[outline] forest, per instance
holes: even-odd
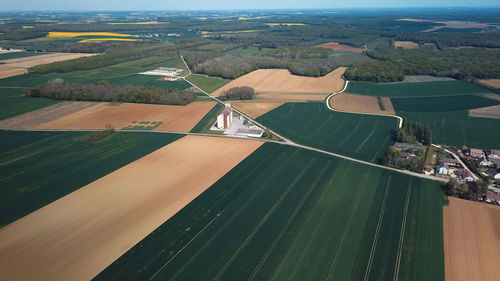
[[[104,81],[96,84],[73,84],[65,83],[60,78],[26,91],[25,96],[38,98],[39,97],[60,100],[85,101],[98,101],[121,102],[175,105],[185,105],[191,103],[196,99],[196,95],[190,92],[156,87],[148,87],[133,85],[124,85],[122,86],[114,85]]]

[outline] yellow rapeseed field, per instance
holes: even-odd
[[[301,26],[306,24],[303,23],[265,23],[266,25],[271,26],[278,26],[282,25],[289,26]]]
[[[46,36],[52,38],[68,38],[84,36],[105,36],[124,37],[130,37],[133,35],[116,33],[106,32],[48,32],[50,33]]]
[[[92,38],[90,39],[86,39],[78,41],[78,43],[93,43],[105,41],[141,41],[140,39],[122,38]]]

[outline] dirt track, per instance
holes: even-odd
[[[497,280],[500,275],[500,207],[477,202],[473,202],[449,197],[450,205],[444,208],[444,219],[443,223],[444,229],[445,267],[446,281],[469,281],[473,280],[484,281],[492,281]]]
[[[108,103],[99,103],[96,105],[67,115],[48,122],[36,125],[31,128],[36,129],[104,129],[109,124],[113,125],[116,129],[122,129],[127,126],[135,124],[131,121],[147,121],[164,122],[154,130],[162,131],[185,132],[190,131],[210,110],[215,104],[215,102],[193,102],[185,106],[159,105],[126,103],[115,105]]]
[[[316,47],[327,48],[336,51],[349,51],[359,53],[363,53],[361,52],[366,51],[362,48],[358,48],[341,44],[337,42],[327,42],[329,43],[325,43],[313,46]]]
[[[278,107],[284,103],[280,102],[255,102],[251,101],[253,102],[233,102],[231,103],[232,107],[233,107],[242,112],[253,118],[257,118],[262,115]]]
[[[64,197],[1,229],[0,236],[0,280],[14,281],[19,280],[90,280],[133,246],[190,202],[260,146],[262,142],[237,139],[194,136],[186,136]]]
[[[1,60],[2,64],[0,64],[0,79],[20,75],[26,73],[28,68],[38,65],[67,60],[88,56],[92,56],[96,54],[80,53],[52,53],[48,54],[18,58],[11,59]]]
[[[327,94],[339,91],[343,88],[345,81],[341,78],[346,69],[345,67],[340,67],[322,77],[309,77],[294,75],[285,69],[260,69],[247,74],[240,77],[223,86],[213,93],[214,96],[220,96],[224,90],[227,90],[234,87],[247,86],[254,88],[255,91],[261,93],[278,93],[282,94],[287,93],[303,93],[307,94],[314,93],[323,93]]]
[[[338,110],[350,112],[364,113],[379,114],[391,115],[395,115],[395,114],[390,98],[385,97],[381,98],[385,107],[385,111],[381,110],[376,97],[360,95],[352,94],[339,94],[330,98],[329,102],[331,107]]]

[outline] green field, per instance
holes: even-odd
[[[392,280],[397,273],[400,281],[444,280],[444,266],[442,232],[442,215],[443,195],[437,183],[288,146],[273,144],[265,144],[187,206],[97,276],[96,280],[385,280]]]
[[[14,52],[10,53],[6,53],[0,54],[0,60],[12,59],[17,58],[27,57],[41,55],[47,53],[37,52]]]
[[[175,140],[179,139],[182,135],[136,133],[115,133],[110,137],[96,143],[88,142],[84,137],[89,133],[75,132],[28,132],[0,131],[0,226],[7,224],[26,215],[123,166]]]
[[[216,122],[217,117],[224,108],[223,104],[217,103],[193,128],[190,132],[195,133],[214,133],[214,131],[210,131],[211,126]]]
[[[41,84],[46,83],[50,80],[57,78],[61,78],[67,83],[97,83],[101,81],[108,81],[115,84],[124,85],[129,84],[167,88],[183,90],[192,86],[186,82],[181,80],[177,81],[160,81],[161,76],[141,75],[137,73],[155,69],[161,66],[175,66],[179,64],[180,59],[169,59],[162,57],[149,57],[141,59],[87,71],[77,71],[65,73],[35,74],[28,74],[0,79],[0,87],[34,87]]]
[[[475,148],[490,149],[500,149],[500,119],[474,118],[468,116],[468,111],[441,112],[430,112],[426,113],[420,112],[397,112],[399,116],[408,118],[417,121],[430,127],[432,131],[433,143],[461,146],[464,145]]]
[[[384,154],[393,142],[392,136],[397,127],[398,122],[396,118],[381,116],[364,115],[347,113],[336,112],[328,110],[324,103],[287,103],[256,119],[261,123],[287,138],[298,143],[359,159],[372,162],[377,162]]]
[[[60,101],[42,98],[31,98],[22,96],[24,90],[21,88],[0,88],[0,120],[8,118],[21,114],[35,110],[46,106],[54,104]]]
[[[391,101],[396,111],[415,112],[433,112],[450,111],[465,110],[484,107],[492,106],[500,104],[500,100],[496,100],[473,95],[462,95],[458,96],[454,96],[411,98],[391,98]]]
[[[350,82],[346,91],[347,93],[358,94],[373,96],[400,97],[434,96],[458,95],[462,95],[482,93],[491,93],[491,91],[475,84],[456,80],[458,81],[419,82],[407,83],[388,83],[380,84],[361,82]]]
[[[226,84],[230,82],[230,80],[214,77],[210,77],[205,75],[201,75],[193,74],[189,76],[186,79],[208,93],[211,93]]]

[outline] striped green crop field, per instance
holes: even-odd
[[[42,98],[31,98],[23,96],[24,89],[20,88],[4,88],[0,87],[0,120],[6,119],[14,116],[32,111],[47,106],[60,102],[60,101]]]
[[[442,214],[443,196],[438,183],[289,146],[268,143],[261,147],[201,195],[144,239],[95,278],[99,280],[361,280],[408,280],[444,280],[444,269],[442,227]]]
[[[465,95],[485,93],[493,93],[488,89],[468,82],[456,80],[458,81],[417,82],[391,83],[381,83],[381,84],[361,82],[350,82],[346,91],[348,93],[373,96],[392,97],[403,97],[436,96],[459,95]]]
[[[128,133],[118,132],[109,137],[98,142],[89,142],[86,138],[90,133],[76,132],[30,132],[0,131],[0,226],[5,225],[28,214],[121,167],[181,137],[181,135],[137,133]]]
[[[373,162],[377,162],[383,155],[389,146],[393,144],[393,132],[397,130],[398,119],[385,116],[375,116],[335,112],[327,109],[324,103],[287,103],[258,118],[257,120],[268,127],[287,138],[298,143],[363,160]]]
[[[464,145],[475,148],[490,149],[500,149],[500,119],[478,118],[469,116],[466,109],[461,111],[437,112],[398,112],[397,114],[402,117],[417,121],[430,127],[432,131],[432,139],[433,143],[461,146]]]
[[[492,99],[474,95],[461,95],[457,96],[429,97],[403,98],[391,98],[391,101],[396,111],[417,112],[431,112],[450,111],[465,110],[484,107],[492,106],[500,104],[500,100]]]

